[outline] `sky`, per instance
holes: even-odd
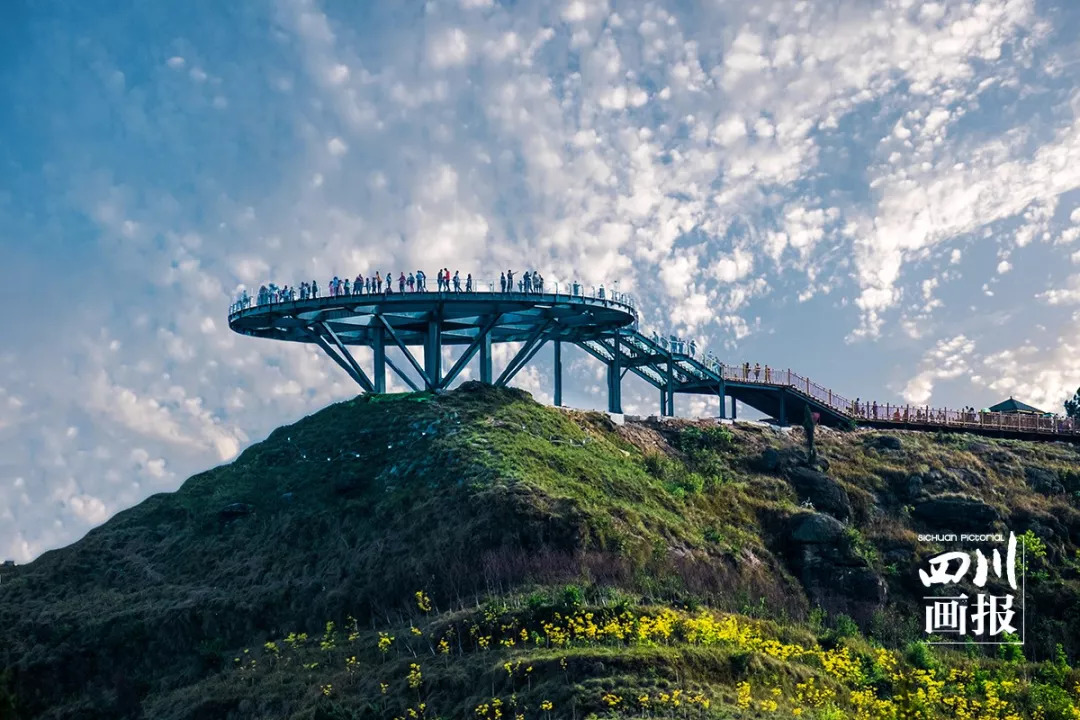
[[[726,361],[789,367],[848,397],[948,406],[986,406],[1011,395],[1054,412],[1080,384],[1080,9],[1073,2],[860,0],[659,2],[442,0],[423,3],[269,0],[248,3],[38,2],[8,0],[0,10],[0,400],[0,557],[23,562],[78,538],[116,513],[235,456],[271,431],[359,391],[316,347],[242,337],[227,329],[226,310],[238,288],[364,273],[447,267],[487,279],[505,268],[538,268],[549,283],[574,278],[634,293],[645,329],[695,338]],[[566,405],[605,408],[603,367],[579,350],[564,352]],[[515,382],[550,403],[550,353],[542,352]],[[626,413],[656,414],[658,392],[629,377],[623,389]],[[716,400],[677,398],[678,415],[716,415]],[[512,350],[496,347],[496,371]]]

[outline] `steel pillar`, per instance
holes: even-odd
[[[554,350],[554,404],[558,407],[562,407],[562,364],[561,341],[553,340]]]
[[[780,426],[787,426],[785,405],[786,391],[781,388],[779,399],[779,417],[778,419]]]
[[[372,346],[374,358],[373,371],[373,384],[375,393],[386,393],[386,370],[385,337],[383,332],[380,326],[373,339]]]
[[[433,313],[429,319],[424,348],[424,368],[430,388],[435,389],[440,387],[442,378],[441,325],[438,316]]]
[[[480,381],[487,384],[492,384],[493,378],[491,344],[490,332],[483,337],[479,348],[480,376]]]
[[[621,361],[621,339],[619,330],[617,329],[613,332],[614,350],[613,355],[608,367],[608,378],[609,412],[616,414],[622,414],[621,401],[621,378],[622,374]]]
[[[666,405],[667,395],[666,388],[662,387],[660,389],[660,417],[666,417],[667,415]]]
[[[667,416],[671,417],[674,416],[674,389],[675,385],[674,370],[674,361],[671,353],[667,352],[667,378],[666,387],[667,399],[666,406]]]
[[[737,402],[735,397],[732,397],[731,417],[732,421],[737,419]]]
[[[721,380],[718,387],[719,403],[719,419],[726,419],[726,383],[722,380]]]

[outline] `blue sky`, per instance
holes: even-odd
[[[0,557],[24,561],[64,544],[152,493],[173,490],[190,474],[226,461],[277,427],[356,392],[345,374],[315,350],[231,335],[224,319],[230,296],[242,285],[445,266],[487,278],[501,268],[538,267],[547,279],[619,284],[639,297],[645,326],[695,337],[723,358],[792,368],[847,396],[950,406],[984,406],[1011,394],[1052,410],[1080,383],[1080,92],[1080,7],[1032,0],[640,3],[461,0],[420,4],[271,0],[261,3],[35,3],[13,0],[0,9],[0,297]],[[603,408],[603,369],[581,353],[568,353],[567,404]],[[656,391],[629,379],[624,389],[626,412],[656,412]],[[544,352],[517,380],[541,399],[551,399]],[[680,414],[715,414],[715,404],[679,398]]]

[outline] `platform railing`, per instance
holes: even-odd
[[[545,283],[542,292],[532,289],[528,291],[517,288],[502,290],[498,280],[473,278],[471,291],[466,289],[466,278],[460,278],[460,289],[439,290],[437,285],[432,290],[429,277],[424,290],[406,288],[403,294],[441,294],[451,295],[469,293],[493,293],[501,296],[522,297],[550,296],[596,300],[623,306],[631,310],[637,323],[637,305],[634,295],[599,285],[593,285],[576,282],[562,283]],[[243,310],[253,307],[260,307],[300,301],[300,297],[294,286],[290,296],[283,299],[279,294],[272,294],[263,302],[258,302],[259,294],[238,298],[229,305],[228,313],[230,317]],[[382,291],[351,292],[347,294],[331,295],[324,288],[320,288],[320,293],[315,299],[308,295],[303,300],[345,297],[393,296],[402,294],[396,279],[391,290],[386,289],[385,283]]]

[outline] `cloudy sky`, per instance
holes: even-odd
[[[660,2],[437,0],[425,4],[290,0],[243,3],[190,2],[164,14],[159,2],[68,3],[10,0],[0,11],[0,415],[0,557],[25,561],[76,539],[114,513],[235,455],[269,431],[356,392],[339,368],[315,350],[232,335],[224,319],[230,297],[240,285],[447,266],[487,278],[505,267],[537,266],[549,280],[619,283],[639,297],[645,326],[695,337],[725,359],[792,368],[850,397],[981,407],[1011,394],[1052,410],[1080,383],[1080,44],[1080,7],[1064,0]],[[567,404],[603,408],[603,370],[581,352],[568,353]],[[546,351],[519,378],[519,385],[550,399]],[[656,412],[656,391],[628,379],[626,412]],[[680,414],[715,414],[716,404],[678,399]]]

